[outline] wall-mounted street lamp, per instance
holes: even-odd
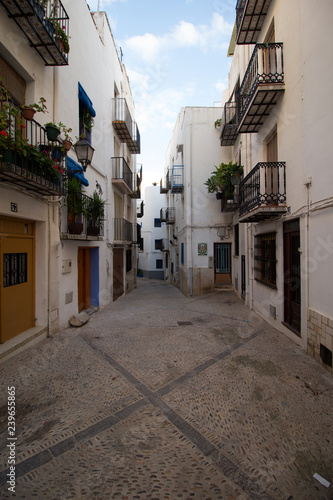
[[[94,149],[89,143],[86,139],[80,139],[74,146],[75,151],[77,156],[78,162],[81,163],[84,173],[86,170],[87,166],[91,164],[92,158],[95,150]]]

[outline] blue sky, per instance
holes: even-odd
[[[99,10],[107,12],[116,45],[122,49],[123,58],[129,77],[136,108],[136,118],[141,136],[141,153],[136,160],[143,165],[143,187],[159,181],[163,174],[165,162],[165,154],[180,108],[187,106],[218,106],[227,83],[231,60],[226,56],[235,18],[235,8],[236,0],[169,0],[164,2],[159,0],[99,0]],[[92,11],[97,9],[97,0],[87,0]]]

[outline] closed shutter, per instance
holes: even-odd
[[[0,57],[0,79],[11,95],[15,104],[20,106],[25,104],[25,93],[26,85],[25,81],[5,60]]]

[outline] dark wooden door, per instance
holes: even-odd
[[[88,309],[91,305],[91,249],[89,248],[79,247],[78,250],[78,311],[80,312],[83,310]]]
[[[295,220],[284,224],[284,319],[285,323],[291,327],[293,331],[299,335],[301,330],[301,269],[300,254],[299,250],[300,246],[300,239],[299,220]]]
[[[124,250],[121,248],[114,248],[113,251],[113,301],[117,300],[124,292]]]

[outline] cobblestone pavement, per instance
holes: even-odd
[[[70,328],[0,364],[2,387],[0,403],[1,432],[0,437],[0,498],[35,499],[157,499],[295,499],[308,500],[333,498],[332,484],[328,489],[312,476],[317,473],[331,483],[333,479],[333,377],[295,344],[246,308],[232,291],[191,298],[185,297],[174,287],[163,282],[141,279],[135,291],[95,314],[85,326],[79,329]],[[16,435],[15,450],[8,447],[7,411],[7,387],[16,386]],[[8,489],[8,459],[15,454],[15,497]]]

